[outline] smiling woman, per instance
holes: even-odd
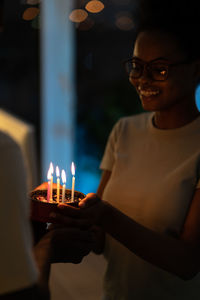
[[[105,249],[104,253],[108,262],[107,269],[104,279],[104,300],[146,300],[150,298],[156,300],[179,300],[198,299],[200,295],[200,242],[200,115],[195,103],[195,92],[200,76],[200,45],[196,38],[199,28],[199,9],[195,6],[197,1],[182,1],[183,8],[179,6],[171,0],[161,2],[145,0],[146,8],[142,5],[143,14],[140,18],[140,23],[137,28],[132,58],[127,61],[129,79],[139,95],[141,105],[147,112],[134,116],[120,118],[112,130],[107,143],[100,167],[103,171],[97,194],[90,194],[78,204],[81,208],[76,215],[77,224],[94,224],[107,234],[105,244],[102,235],[98,244],[100,249]],[[71,210],[63,206],[57,218],[65,224],[70,224]]]

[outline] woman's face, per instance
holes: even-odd
[[[187,63],[185,64],[180,64],[175,66],[169,67],[169,71],[167,79],[164,81],[155,81],[152,77],[151,72],[144,68],[141,76],[136,79],[130,77],[129,80],[135,86],[140,98],[144,109],[150,111],[159,111],[170,110],[183,104],[184,100],[193,105],[197,76],[195,71],[196,69],[194,63]],[[133,53],[133,57],[137,59],[143,63],[152,61],[160,63],[178,63],[187,60],[188,58],[185,53],[181,50],[174,37],[165,33],[157,31],[144,31],[139,34],[136,41]]]

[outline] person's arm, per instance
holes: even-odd
[[[149,229],[136,222],[111,205],[109,203],[98,198],[97,194],[88,194],[86,198],[81,201],[80,206],[83,208],[79,211],[74,212],[71,207],[63,207],[61,210],[62,214],[57,215],[56,218],[58,222],[69,223],[69,216],[73,215],[74,221],[77,218],[78,225],[83,224],[89,220],[91,224],[97,224],[109,234],[138,256],[144,259],[150,263],[186,280],[190,279],[196,275],[200,270],[200,202],[200,189],[196,189],[195,193],[183,226],[183,229],[179,237],[170,236],[166,234],[162,234]]]
[[[106,186],[109,180],[111,175],[111,171],[107,170],[104,170],[102,173],[102,175],[100,181],[99,186],[97,190],[97,194],[99,198],[102,198],[103,193]]]
[[[147,228],[139,224],[132,219],[128,217],[105,201],[98,200],[95,194],[89,194],[89,196],[83,200],[81,205],[88,207],[83,214],[85,219],[86,215],[94,222],[98,222],[104,230],[134,253],[149,262],[186,280],[191,278],[199,272],[200,268],[200,205],[200,189],[197,189],[195,193],[186,218],[181,235],[176,238],[165,234],[161,234]]]
[[[104,249],[105,243],[105,231],[99,226],[93,226],[93,229],[92,229],[95,235],[95,245],[93,249],[93,252],[96,254],[102,254]],[[105,170],[103,170],[98,188],[97,190],[97,194],[99,198],[102,198],[103,193],[106,186],[109,180],[111,175],[111,171]]]

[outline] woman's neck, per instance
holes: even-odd
[[[173,110],[163,111],[156,111],[155,113],[153,123],[154,121],[154,126],[160,129],[173,129],[181,127],[191,122],[197,118],[200,114],[199,110],[197,108],[195,103],[193,106],[191,106],[184,108],[183,106],[180,110],[180,106],[177,111]]]

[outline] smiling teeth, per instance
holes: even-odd
[[[157,91],[147,90],[141,90],[139,87],[139,93],[143,96],[149,97],[150,96],[154,96],[158,94],[159,94],[159,93],[158,89]]]

